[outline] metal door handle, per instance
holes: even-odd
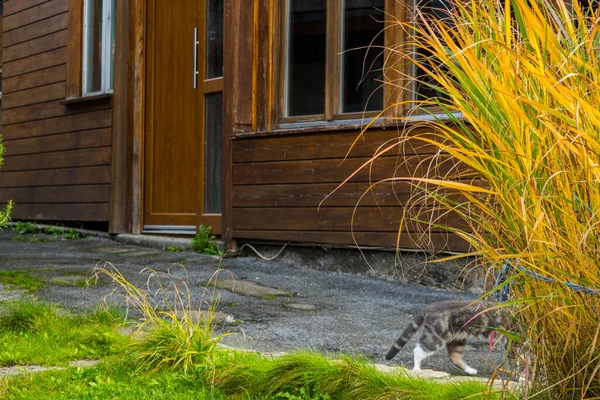
[[[197,87],[197,80],[198,72],[197,67],[198,45],[199,44],[198,39],[198,28],[194,28],[194,32],[193,37],[194,41],[193,48],[193,88],[196,89]]]

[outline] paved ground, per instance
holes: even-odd
[[[457,293],[415,285],[395,283],[385,280],[341,273],[319,271],[278,261],[266,262],[254,257],[239,257],[224,260],[221,266],[218,292],[220,299],[218,310],[224,317],[219,329],[238,333],[227,338],[225,344],[269,352],[289,351],[296,349],[313,349],[331,352],[360,353],[379,363],[384,363],[383,358],[390,346],[409,321],[414,311],[432,302],[458,296]],[[141,271],[148,267],[163,273],[171,270],[173,276],[187,279],[195,307],[207,296],[202,284],[208,281],[218,268],[218,259],[189,252],[172,252],[122,244],[105,238],[93,237],[78,240],[34,243],[11,240],[14,235],[11,231],[0,232],[0,270],[29,270],[43,277],[48,284],[38,292],[38,296],[71,309],[84,310],[96,306],[116,287],[106,279],[95,285],[81,288],[82,281],[95,266],[110,262],[132,282],[139,286],[144,286],[149,275]],[[488,352],[488,343],[473,342],[465,354],[466,360],[484,376],[491,374],[493,363],[499,363],[503,355],[501,351]],[[425,361],[424,367],[460,375],[459,370],[451,365],[445,354],[441,353]],[[412,343],[392,361],[412,367]],[[271,292],[255,291],[258,285],[273,288]],[[113,303],[121,300],[112,296]]]

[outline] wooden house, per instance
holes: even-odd
[[[15,200],[14,219],[96,222],[111,232],[193,234],[196,225],[208,225],[229,244],[236,240],[395,247],[399,221],[409,194],[409,185],[384,184],[364,198],[356,212],[354,207],[372,180],[419,173],[419,158],[401,159],[392,153],[352,178],[350,182],[324,201],[336,186],[368,160],[381,144],[399,135],[394,117],[406,111],[393,105],[403,93],[398,90],[401,74],[390,66],[401,62],[393,52],[382,49],[403,41],[402,32],[389,21],[407,19],[406,5],[394,0],[5,0],[3,9],[2,134],[6,148],[5,163],[0,170],[0,203]],[[437,249],[464,250],[466,245],[453,236],[433,231],[430,245]],[[363,126],[376,119],[352,151],[347,153]],[[399,247],[410,247],[414,244],[405,234]],[[414,154],[427,154],[427,148],[417,148]]]

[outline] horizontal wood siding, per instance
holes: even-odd
[[[233,236],[238,239],[269,240],[383,247],[420,248],[439,250],[467,251],[466,242],[434,225],[450,225],[466,228],[456,215],[441,215],[432,204],[416,204],[410,199],[415,189],[405,178],[425,175],[433,159],[440,168],[428,173],[429,177],[454,176],[459,172],[464,175],[465,169],[444,155],[440,155],[428,144],[414,140],[398,144],[397,130],[370,130],[352,146],[359,134],[355,131],[238,138],[233,140],[232,151],[233,210],[232,214]],[[419,209],[419,221],[409,222],[399,240],[397,234],[400,222],[405,212]],[[390,152],[370,164],[369,159],[384,143],[391,148]],[[372,186],[375,182],[394,177],[399,181],[382,183]],[[344,186],[338,185],[347,178],[351,178]]]
[[[6,0],[4,4],[3,33],[3,62],[2,136],[6,151],[3,165],[0,169],[0,205],[12,199],[15,203],[13,219],[80,221],[108,221],[111,183],[111,161],[112,107],[111,100],[89,101],[64,105],[66,87],[68,26],[69,20],[69,0]]]

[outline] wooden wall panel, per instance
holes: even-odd
[[[4,0],[4,16],[8,16],[35,6],[48,1],[49,0]]]
[[[236,165],[233,171],[233,185],[248,184],[272,184],[315,183],[340,183],[364,165],[369,162],[369,158],[355,158],[351,159],[328,159],[247,163]],[[371,180],[376,181],[393,177],[405,177],[424,176],[429,167],[431,160],[431,155],[409,156],[410,158],[403,159],[396,157],[385,157],[379,158],[372,162],[371,166],[364,167],[351,178],[349,182],[367,182]],[[435,174],[431,173],[429,178],[437,178],[451,174],[459,168],[451,158],[445,156],[436,161],[439,166]]]
[[[4,124],[11,125],[29,121],[31,119],[31,115],[36,115],[38,118],[43,119],[69,115],[80,114],[96,110],[100,110],[103,108],[110,109],[111,107],[110,103],[106,103],[106,107],[100,107],[97,103],[89,102],[80,104],[76,107],[67,107],[55,101],[47,102],[19,107],[6,110],[2,115],[2,121]]]
[[[67,36],[67,30],[63,30],[38,38],[16,44],[6,48],[3,53],[3,61],[8,62],[22,58],[46,52],[58,48],[63,47],[66,42]]]
[[[2,98],[3,108],[6,110],[17,107],[26,106],[33,104],[45,102],[52,100],[57,100],[64,99],[65,93],[65,82],[58,82],[58,83],[37,87],[7,94]]]
[[[3,165],[0,169],[0,205],[10,200],[16,201],[12,217],[18,219],[86,221],[108,221],[111,183],[112,137],[112,103],[110,98],[95,101],[87,100],[66,105],[64,101],[66,95],[67,51],[69,12],[69,0],[9,0],[4,5],[3,47],[4,63],[2,114],[2,134],[6,152]]]
[[[68,11],[68,0],[52,0],[33,7],[29,8],[17,13],[4,16],[4,30],[5,32],[25,26],[33,23]]]
[[[112,122],[112,109],[98,111],[72,115],[62,117],[39,120],[19,124],[3,126],[3,138],[7,140],[69,132],[77,130],[89,130],[110,127]]]
[[[393,146],[387,155],[408,154],[430,154],[437,151],[432,146],[418,140],[400,141],[398,131],[394,129],[367,131],[359,140],[357,131],[343,131],[335,134],[335,140],[332,140],[332,133],[314,133],[299,135],[290,135],[263,137],[259,140],[234,140],[232,149],[233,157],[236,162],[249,162],[295,160],[319,159],[353,157],[372,157],[384,143],[388,147]]]
[[[61,151],[77,149],[82,149],[94,147],[105,147],[111,144],[111,128],[105,128],[96,130],[82,131],[45,136],[13,140],[11,141],[4,141],[6,148],[5,156],[22,155]]]
[[[106,221],[105,215],[108,214],[109,208],[108,203],[94,203],[72,204],[39,204],[19,203],[13,210],[11,217],[14,219],[39,220],[56,220],[57,215],[61,216],[60,220],[65,221]]]
[[[3,96],[13,92],[34,88],[64,81],[66,72],[66,66],[64,64],[47,68],[37,71],[11,77],[3,79],[2,85],[3,91]]]
[[[106,184],[110,183],[110,166],[95,166],[93,167],[70,168],[60,169],[54,169],[35,171],[0,172],[0,188],[21,187],[44,186],[71,185]]]
[[[278,231],[234,230],[234,236],[237,240],[242,239],[258,241],[295,242],[314,244],[346,245],[353,246],[357,244],[362,247],[396,249],[398,237],[396,233],[386,232],[357,232],[353,234],[349,232],[334,232],[294,231]],[[469,245],[454,234],[433,232],[427,235],[400,235],[399,249],[423,249],[428,251],[450,249],[456,252],[469,252]]]
[[[290,208],[281,207],[273,208],[234,208],[233,221],[236,229],[245,230],[273,230],[282,231],[286,230],[303,231],[324,231],[349,232],[353,229],[357,232],[397,232],[405,210],[401,206],[395,207],[360,207],[355,211],[353,207],[312,207],[306,208],[302,207]],[[431,209],[419,210],[419,221],[430,221],[437,225],[446,226],[450,225],[459,227],[463,229],[468,229],[466,225],[460,221],[457,215],[441,214]],[[429,228],[424,224],[419,222],[410,222],[411,231],[423,231],[427,229],[434,231],[441,231],[436,226]]]
[[[98,185],[86,185],[84,191],[80,185],[74,186],[56,186],[11,188],[3,189],[0,193],[0,202],[3,203],[12,200],[17,203],[25,203],[32,204],[52,202],[53,203],[104,203],[108,201],[110,192],[110,184],[100,184]]]
[[[4,63],[3,68],[3,79],[5,79],[30,72],[42,70],[46,68],[55,66],[66,63],[66,46],[51,51],[20,59],[12,62]]]
[[[10,46],[38,38],[42,35],[46,35],[67,29],[68,23],[68,13],[63,13],[45,20],[39,21],[31,25],[26,26],[6,32],[3,38],[5,46]]]
[[[433,148],[415,140],[406,143],[402,149],[396,147],[387,155],[376,160],[368,167],[353,175],[349,182],[332,194],[341,182],[370,160],[370,156],[384,143],[396,143],[398,134],[394,129],[384,130],[371,130],[358,141],[352,151],[347,151],[358,136],[358,131],[292,134],[273,136],[237,138],[232,142],[233,156],[232,183],[233,200],[232,224],[234,238],[353,245],[352,230],[359,245],[395,248],[400,221],[405,214],[419,209],[421,222],[407,223],[400,247],[423,247],[428,249],[460,251],[466,250],[466,244],[458,237],[445,233],[442,228],[429,226],[428,222],[468,229],[457,215],[440,215],[431,199],[424,204],[416,203],[410,197],[415,188],[407,181],[381,184],[374,187],[372,192],[363,197],[359,207],[355,206],[365,191],[375,182],[393,177],[404,178],[419,176],[439,177],[460,175],[467,180],[465,166],[457,165],[448,155],[437,154]],[[433,157],[438,168],[433,172],[428,172]]]

